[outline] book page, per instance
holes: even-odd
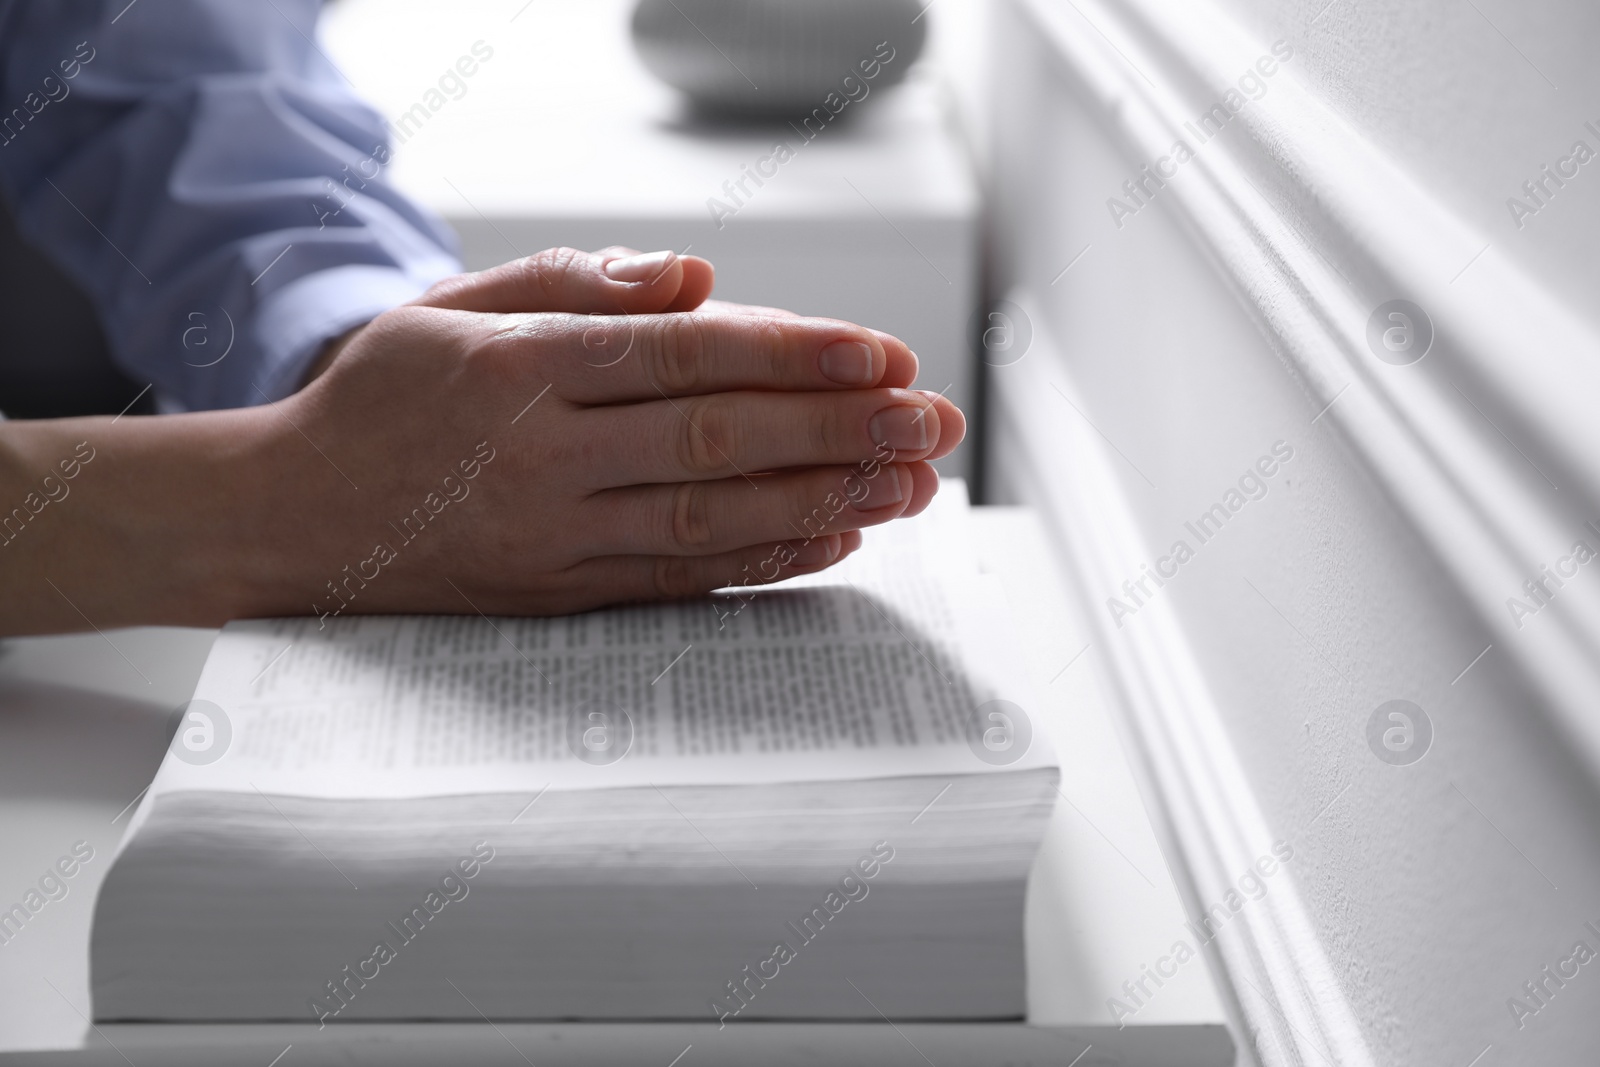
[[[218,722],[187,716],[152,790],[200,789],[340,797],[394,797],[656,784],[709,784],[972,773],[1051,762],[1044,737],[1005,738],[1004,730],[1031,701],[999,592],[978,575],[966,531],[967,507],[961,486],[922,516],[868,532],[866,547],[836,569],[778,585],[740,589],[699,600],[613,609],[557,618],[351,616],[235,622],[223,630],[207,662],[191,709]]]

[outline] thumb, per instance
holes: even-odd
[[[616,246],[592,253],[564,247],[550,249],[479,272],[456,275],[436,283],[413,304],[477,312],[560,312],[594,314],[638,314],[691,310],[707,298],[714,282],[714,270],[708,261],[667,251],[644,253]]]

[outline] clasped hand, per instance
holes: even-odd
[[[302,592],[319,614],[373,610],[561,614],[620,601],[674,597],[821,570],[858,548],[861,529],[922,511],[938,487],[929,460],[950,453],[965,432],[960,410],[940,395],[911,390],[918,360],[901,340],[851,323],[706,300],[713,279],[710,264],[696,258],[611,248],[597,255],[557,248],[480,273],[452,277],[412,304],[379,317],[347,342],[312,385],[284,402],[274,446],[281,454],[300,453],[301,477],[317,484],[344,556],[327,560],[328,575]]]
[[[0,491],[13,503],[0,542],[0,635],[152,624],[215,626],[237,617],[380,612],[558,614],[619,602],[688,596],[732,584],[757,584],[824,569],[860,547],[861,529],[922,511],[938,487],[930,460],[950,453],[964,434],[964,418],[948,399],[911,389],[918,361],[899,339],[851,323],[708,301],[713,269],[703,259],[611,249],[593,255],[560,248],[479,273],[456,276],[330,345],[300,392],[256,407],[165,416],[0,422]]]

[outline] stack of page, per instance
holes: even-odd
[[[97,902],[91,953],[93,1005],[98,1020],[710,1019],[986,1019],[1024,1013],[1023,902],[1027,874],[1054,802],[1058,777],[1001,595],[975,569],[964,486],[952,483],[924,515],[869,532],[863,550],[830,572],[769,587],[738,587],[706,600],[615,609],[566,618],[361,617],[236,621],[221,633],[164,761],[121,846]]]

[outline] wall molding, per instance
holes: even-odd
[[[1251,312],[1286,367],[1427,544],[1494,637],[1493,650],[1509,656],[1597,781],[1600,774],[1600,583],[1574,581],[1530,618],[1514,619],[1507,598],[1527,598],[1523,584],[1580,538],[1600,550],[1600,539],[1586,524],[1600,517],[1600,423],[1591,410],[1600,391],[1600,338],[1575,311],[1561,303],[1308,89],[1292,63],[1280,67],[1265,96],[1248,104],[1159,193]],[[1271,48],[1252,39],[1207,0],[1011,0],[1060,60],[1060,70],[1129,159],[1149,162],[1169,153],[1193,118],[1221,99],[1231,79]],[[1367,323],[1375,308],[1398,297],[1426,308],[1437,334],[1425,358],[1406,367],[1384,363],[1368,348]]]
[[[1280,66],[1264,96],[1244,106],[1159,189],[1160,204],[1249,316],[1342,451],[1419,539],[1405,551],[1432,556],[1445,580],[1483,626],[1493,668],[1528,698],[1505,712],[1546,717],[1595,782],[1600,781],[1600,585],[1586,568],[1531,618],[1514,619],[1506,602],[1580,538],[1600,550],[1600,423],[1591,410],[1600,391],[1600,336],[1578,307],[1568,306],[1334,109],[1312,88],[1310,56]],[[1104,611],[1089,611],[1124,718],[1125,741],[1134,755],[1187,908],[1196,912],[1269,846],[1271,819],[1228,730],[1237,718],[1216,703],[1228,668],[1200,659],[1200,622],[1179,613],[1169,597],[1141,606],[1137,625],[1117,629]],[[1133,173],[1195,137],[1187,128],[1273,45],[1244,33],[1212,0],[1009,0],[1008,16],[1057,77]],[[1044,512],[1080,592],[1113,588],[1150,558],[1121,465],[1086,422],[1060,419],[1056,390],[1087,412],[1096,398],[1080,397],[1064,368],[1074,364],[1048,334],[1061,295],[1040,277],[1005,295],[1025,312],[1034,329],[1029,356],[990,376],[990,433],[1005,462],[989,464],[1002,498],[1025,500]],[[1297,870],[1209,946],[1242,1040],[1263,1063],[1371,1065],[1385,1020],[1358,1017],[1350,998],[1382,993],[1381,961],[1353,957],[1338,941],[1338,896]],[[1406,366],[1383,361],[1368,343],[1374,309],[1395,298],[1424,307],[1437,333],[1425,358]],[[1026,140],[1015,141],[996,167],[1031,159]],[[1076,199],[1062,215],[1082,221],[1092,208]],[[1331,933],[1324,943],[1312,915]]]
[[[1158,832],[1191,920],[1230,889],[1238,875],[1271,850],[1275,837],[1233,749],[1225,724],[1169,598],[1157,598],[1140,609],[1137,625],[1115,628],[1105,610],[1086,611],[1106,659],[1108,677],[1126,717],[1123,739],[1134,754],[1146,797],[1158,815]],[[1030,356],[993,377],[994,416],[1022,439],[1008,453],[1007,488],[1042,511],[1078,591],[1112,588],[1152,557],[1119,484],[1115,466],[1097,433],[1083,420],[1061,420],[1055,393],[1087,408],[1063,371],[1060,354],[1031,311],[1039,305],[1027,292],[1015,291],[1008,297],[1034,318]],[[1282,1062],[1372,1067],[1374,1062],[1286,866],[1271,891],[1239,914],[1206,948],[1221,976],[1241,1037],[1293,1057]]]

